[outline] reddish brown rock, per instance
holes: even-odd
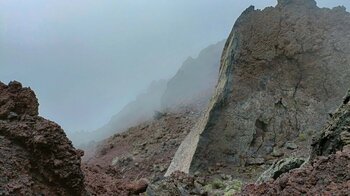
[[[33,91],[28,88],[22,88],[21,84],[17,82],[11,82],[8,86],[0,82],[0,166],[0,174],[1,178],[0,183],[0,195],[35,195],[39,194],[50,195],[85,195],[86,193],[84,186],[84,177],[80,167],[81,153],[74,149],[61,127],[55,123],[38,116],[38,102]],[[11,118],[7,118],[10,114]]]
[[[169,113],[163,116],[159,119],[143,123],[129,129],[125,132],[120,134],[116,134],[103,142],[99,145],[95,154],[86,153],[84,158],[83,169],[85,176],[86,187],[91,194],[96,195],[121,195],[136,194],[145,191],[147,183],[141,179],[147,179],[152,182],[162,178],[174,155],[176,150],[183,139],[192,127],[200,114],[192,111],[184,111],[177,113]]]
[[[149,182],[147,180],[143,179],[137,182],[131,183],[125,185],[126,191],[127,189],[130,193],[135,194],[139,194],[145,192],[148,186]]]
[[[15,81],[9,83],[9,85],[6,85],[0,82],[0,119],[7,119],[11,112],[16,114],[19,115],[28,114],[26,115],[34,116],[38,115],[38,105],[39,107],[38,101],[33,91],[29,88],[22,88],[22,86],[19,82]]]
[[[265,183],[258,185],[252,184],[245,187],[241,195],[320,195],[318,194],[327,195],[348,195],[350,192],[350,152],[349,148],[326,157],[322,156],[317,158],[303,168],[294,170],[290,173],[284,174],[275,181]]]

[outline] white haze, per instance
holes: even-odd
[[[26,86],[33,87],[39,99],[41,115],[57,122],[67,131],[94,130],[102,126],[125,105],[134,99],[147,88],[152,81],[162,79],[167,79],[174,75],[185,59],[189,56],[196,57],[200,50],[227,37],[235,20],[245,8],[252,4],[259,8],[277,4],[275,0],[243,0],[193,0],[189,1],[181,0],[174,1],[166,0],[114,0],[0,0],[0,80],[7,83],[12,80],[19,80]],[[340,4],[350,7],[348,0],[319,0],[318,4],[322,7],[333,7]]]

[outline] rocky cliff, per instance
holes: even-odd
[[[311,135],[320,130],[347,90],[350,79],[350,37],[348,33],[350,29],[350,14],[346,12],[344,7],[337,7],[332,9],[318,8],[314,0],[279,0],[276,6],[259,10],[249,7],[237,20],[227,41],[222,55],[219,79],[215,94],[210,102],[206,112],[179,148],[168,170],[167,175],[177,170],[193,173],[198,172],[203,173],[216,168],[217,172],[230,173],[247,180],[254,180],[258,174],[279,157],[288,156],[308,156],[309,145],[311,141]]]
[[[0,183],[0,195],[86,195],[84,183],[84,177],[80,167],[80,158],[83,154],[81,151],[75,150],[63,131],[59,125],[38,116],[38,102],[34,93],[30,88],[22,88],[21,84],[17,82],[12,82],[7,85],[0,82]]]
[[[242,195],[315,195],[319,194],[328,195],[348,195],[350,191],[350,106],[350,102],[349,104],[350,95],[348,94],[345,98],[341,107],[334,113],[326,128],[317,134],[312,145],[312,156],[308,163],[299,169],[293,170],[291,172],[283,174],[275,180],[270,181],[259,184],[252,184],[245,187],[243,191]]]

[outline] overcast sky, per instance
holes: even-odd
[[[40,102],[40,115],[57,122],[67,131],[92,130],[103,125],[126,104],[140,93],[144,91],[153,80],[165,79],[174,75],[181,64],[188,56],[196,56],[200,50],[227,37],[235,20],[245,8],[252,4],[259,8],[276,4],[276,0],[141,0],[0,0],[0,80],[6,83],[12,80],[17,80],[35,90]],[[349,7],[349,0],[319,0],[319,6],[333,7],[340,4]]]

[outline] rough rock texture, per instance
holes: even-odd
[[[321,156],[326,156],[334,153],[337,151],[342,150],[345,145],[350,145],[350,102],[349,104],[350,96],[350,90],[344,98],[343,105],[332,115],[332,119],[325,130],[318,134],[314,141],[312,145],[313,146],[312,151],[312,157]]]
[[[330,155],[326,157],[322,156],[318,157],[300,169],[293,170],[289,173],[284,174],[275,180],[258,185],[252,184],[245,187],[241,195],[345,195],[343,196],[349,195],[350,191],[350,147],[341,151],[339,151],[335,154]]]
[[[33,91],[32,92],[30,88],[22,88],[22,86],[19,82],[13,81],[14,82],[10,82],[8,86],[0,82],[0,90],[1,94],[0,101],[0,119],[6,119],[12,112],[12,114],[23,115],[28,114],[26,115],[34,116],[38,115],[38,105],[39,107],[38,101]]]
[[[257,182],[258,183],[260,183],[268,181],[272,179],[276,179],[281,175],[290,171],[294,169],[296,169],[300,167],[304,164],[306,160],[305,159],[290,157],[292,158],[287,158],[277,161],[267,170],[260,176]]]
[[[233,172],[238,176],[252,180],[257,177],[264,168],[257,165],[247,165],[247,161],[253,159],[263,159],[269,164],[277,157],[271,156],[275,148],[287,156],[306,157],[311,139],[311,135],[325,124],[330,112],[334,110],[346,91],[350,80],[350,34],[350,14],[346,12],[344,6],[331,9],[319,9],[314,0],[279,0],[277,7],[270,7],[263,10],[256,10],[252,7],[248,8],[237,20],[227,41],[222,56],[219,80],[216,90],[205,115],[201,118],[194,129],[186,138],[179,148],[167,172],[167,176],[177,170],[185,172],[204,172],[212,166],[218,163],[230,166],[224,172]],[[287,141],[294,143],[293,148],[286,148]]]
[[[272,180],[266,182],[258,185],[252,184],[245,187],[242,195],[316,195],[320,194],[325,195],[348,195],[350,192],[350,145],[347,139],[342,136],[349,132],[350,120],[350,110],[349,93],[345,98],[343,104],[334,114],[328,125],[314,140],[311,160],[309,162],[299,169],[292,170],[291,172],[283,174],[274,181]]]
[[[56,124],[38,116],[38,103],[34,93],[28,88],[22,88],[21,84],[17,82],[11,82],[8,86],[0,82],[0,177],[0,195],[85,195],[84,178],[83,174],[80,168],[80,158],[83,153],[74,149],[71,143],[67,138],[63,130]]]
[[[231,196],[241,191],[242,183],[239,181],[232,178],[232,176],[224,175],[218,178],[212,179],[189,175],[182,172],[175,172],[167,177],[155,183],[149,185],[146,191],[145,196],[159,196],[157,195],[165,196],[182,196],[193,195],[226,196]]]

